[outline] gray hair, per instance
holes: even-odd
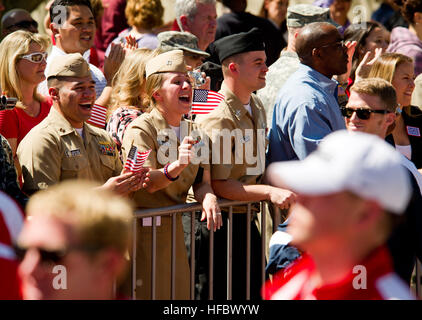
[[[181,24],[180,17],[183,15],[187,16],[187,18],[191,21],[193,20],[197,12],[197,6],[199,3],[206,4],[216,4],[216,0],[176,0],[175,5],[175,12],[177,23],[181,31],[184,31]]]

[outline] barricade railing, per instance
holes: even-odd
[[[152,239],[151,250],[152,254],[151,265],[151,298],[153,301],[156,297],[156,250],[157,244],[156,240],[157,226],[155,217],[160,216],[172,216],[171,265],[171,291],[170,295],[171,299],[175,299],[175,259],[176,249],[175,245],[176,241],[176,214],[191,213],[190,255],[190,297],[193,301],[195,294],[195,212],[203,210],[201,204],[197,203],[192,203],[160,208],[137,210],[134,215],[133,226],[132,267],[132,298],[136,299],[137,278],[136,274],[137,226],[139,219],[152,217]],[[254,201],[232,201],[223,199],[218,202],[221,209],[228,208],[227,228],[227,299],[232,300],[232,259],[233,211],[233,207],[242,205],[247,206],[246,241],[246,299],[250,299],[250,281],[251,271],[250,267],[251,257],[251,220],[252,216],[251,203],[260,203],[261,226],[261,262],[262,266],[261,279],[263,284],[265,281],[265,254],[267,250],[266,245],[267,211],[264,202]],[[213,299],[213,272],[214,238],[213,223],[211,223],[209,243],[209,275],[208,282],[209,294],[209,299]],[[280,212],[277,208],[274,215],[274,219],[273,232],[281,221]],[[238,214],[246,214],[244,213],[235,213]]]
[[[202,210],[202,205],[198,203],[192,203],[159,208],[139,210],[135,211],[133,222],[132,270],[132,298],[136,299],[137,278],[136,273],[137,228],[138,220],[144,218],[152,217],[151,248],[152,255],[151,264],[151,299],[155,301],[156,295],[156,267],[157,263],[156,258],[156,248],[157,244],[156,240],[157,226],[155,217],[160,216],[172,216],[171,265],[171,299],[175,299],[176,245],[176,214],[191,213],[190,254],[190,299],[195,300],[195,271],[196,267],[195,262],[195,213]],[[251,257],[251,220],[252,216],[251,203],[260,203],[260,212],[261,218],[260,222],[261,244],[261,280],[263,285],[265,282],[265,268],[266,260],[265,258],[267,250],[266,241],[267,216],[268,208],[263,201],[259,202],[255,201],[232,201],[224,199],[219,201],[219,205],[221,209],[228,208],[227,231],[227,300],[232,300],[232,278],[233,228],[233,207],[242,205],[247,206],[247,213],[235,213],[237,214],[247,214],[246,233],[246,299],[250,300],[250,281],[251,271],[250,267]],[[213,299],[214,238],[213,223],[211,223],[209,239],[208,295],[209,299]],[[422,296],[422,272],[421,263],[417,261],[415,273],[416,277],[415,293],[420,299]],[[284,220],[285,216],[277,207],[273,207],[274,209],[272,216],[273,226],[273,233],[277,230],[277,226]]]

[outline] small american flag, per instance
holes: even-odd
[[[220,94],[220,93],[209,90],[201,89],[194,89],[193,95],[192,108],[191,110],[192,114],[207,114],[213,111],[219,104],[224,99],[224,95]]]
[[[136,146],[132,146],[128,154],[128,156],[124,168],[132,172],[136,172],[140,170],[148,157],[151,150],[140,152]]]
[[[99,127],[103,129],[105,128],[106,120],[107,107],[104,107],[100,105],[96,104],[94,104],[91,111],[91,117],[86,122],[90,124]]]

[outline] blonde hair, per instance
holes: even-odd
[[[392,83],[396,69],[403,63],[414,63],[412,58],[402,54],[398,53],[384,53],[377,59],[371,68],[368,77],[373,77],[380,78]],[[411,116],[410,106],[402,106],[404,111]]]
[[[156,107],[156,101],[154,97],[153,96],[154,93],[161,88],[165,79],[165,73],[156,73],[151,75],[146,79],[145,88],[145,96],[144,103],[148,104],[152,107]]]
[[[124,106],[133,107],[142,111],[145,112],[147,108],[143,107],[143,92],[140,90],[145,83],[145,67],[146,63],[153,55],[151,49],[137,49],[130,53],[124,60],[118,71],[113,79],[112,86],[112,106],[108,111],[108,117],[119,107]]]
[[[109,191],[97,189],[98,185],[92,182],[77,180],[63,182],[48,188],[35,194],[31,197],[26,209],[28,216],[35,218],[42,216],[52,217],[70,227],[72,234],[77,240],[77,245],[83,248],[91,249],[95,252],[100,250],[113,248],[124,254],[129,247],[132,227],[133,208],[129,200]]]
[[[125,14],[127,19],[128,25],[150,30],[163,24],[163,17],[164,9],[162,5],[160,0],[128,0],[126,5]]]
[[[0,42],[0,86],[3,93],[10,97],[16,97],[19,101],[16,106],[22,108],[24,108],[22,104],[23,97],[20,76],[17,70],[17,64],[21,57],[23,55],[27,54],[32,43],[38,44],[41,48],[41,50],[47,50],[49,43],[48,37],[37,33],[32,33],[27,31],[19,30],[8,35]],[[38,94],[36,86],[33,93],[33,98],[40,102],[43,100],[41,95]]]
[[[406,63],[413,63],[413,59],[405,55],[398,53],[384,53],[377,59],[371,68],[370,72],[368,77],[373,78],[380,78],[386,80],[391,83],[394,77],[395,72],[399,65]]]

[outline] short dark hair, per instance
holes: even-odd
[[[49,11],[50,17],[51,22],[53,22],[57,16],[61,13],[60,10],[55,11],[54,9],[59,6],[63,6],[66,7],[66,13],[68,13],[68,7],[73,6],[86,6],[91,10],[89,11],[93,12],[92,5],[91,7],[91,2],[88,0],[54,0],[54,1],[51,6]]]
[[[48,88],[55,87],[59,87],[59,89],[62,85],[62,82],[66,81],[71,77],[61,76],[52,76],[47,79],[47,86]]]

